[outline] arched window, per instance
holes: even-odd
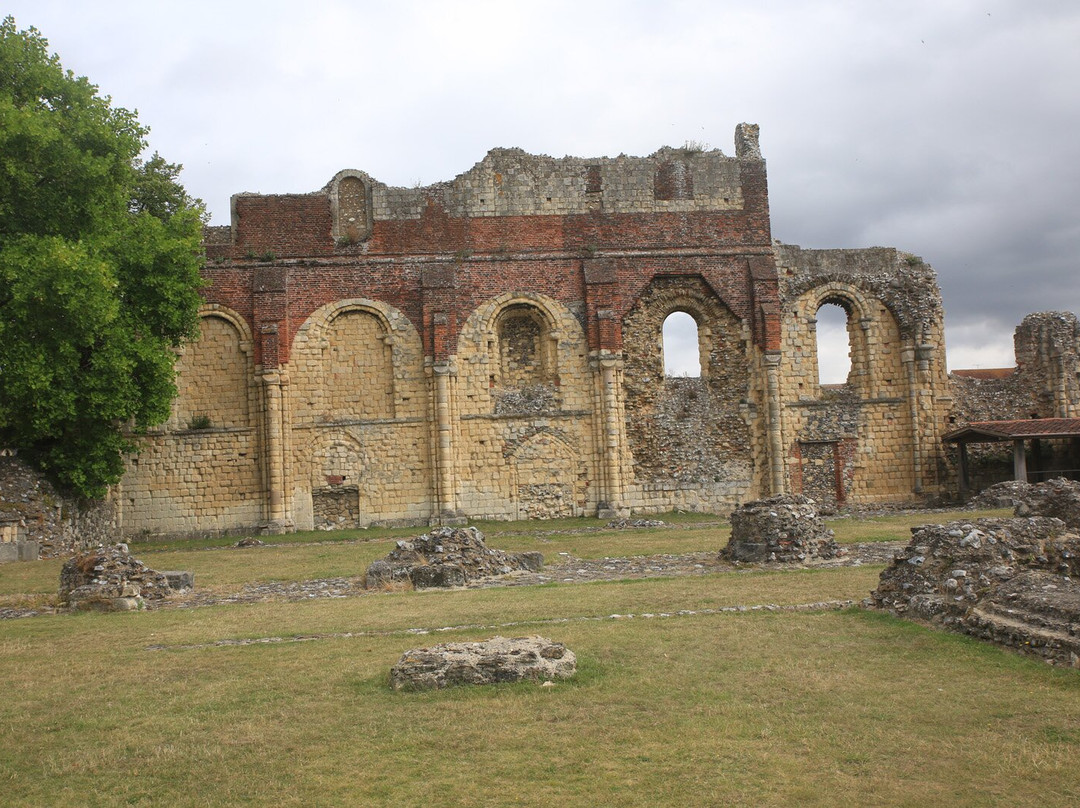
[[[850,316],[848,310],[838,301],[827,301],[819,307],[816,317],[816,348],[818,364],[818,377],[819,385],[841,385],[848,383],[851,370],[852,346],[850,332]]]
[[[683,311],[677,311],[670,314],[664,321],[662,329],[662,346],[665,376],[701,378],[701,356],[698,325],[694,317]]]

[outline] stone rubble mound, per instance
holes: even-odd
[[[1056,663],[1080,667],[1080,536],[1058,518],[1039,516],[1002,519],[987,518],[915,527],[908,547],[881,574],[878,587],[865,604],[1031,653]]]
[[[562,644],[544,637],[534,636],[510,639],[498,636],[484,642],[448,643],[406,651],[391,669],[390,682],[394,690],[426,690],[458,685],[478,685],[527,680],[546,682],[571,677],[576,671],[576,656]]]
[[[156,600],[166,597],[173,591],[165,574],[153,570],[131,555],[126,544],[121,543],[107,547],[101,546],[78,554],[64,562],[60,575],[59,601],[76,609],[91,609],[107,611],[123,611],[143,608],[146,600]]]
[[[732,534],[728,544],[720,553],[721,560],[736,562],[773,562],[800,563],[818,559],[833,559],[846,553],[835,541],[833,531],[827,528],[819,516],[815,501],[802,495],[781,495],[742,504],[731,515]]]
[[[455,587],[480,578],[503,575],[518,571],[539,572],[543,565],[543,557],[539,552],[511,553],[487,547],[482,532],[474,527],[455,528],[441,527],[413,539],[398,541],[395,549],[385,557],[372,563],[366,571],[365,586],[370,589],[395,583],[411,583],[414,588]]]
[[[1009,481],[996,484],[984,490],[969,502],[972,508],[992,508],[1013,507],[1015,515],[1020,517],[1038,515],[1061,519],[1069,528],[1080,529],[1080,482],[1063,478],[1056,478],[1035,484],[1016,481]]]
[[[1075,530],[1080,529],[1080,482],[1061,478],[1057,478],[1030,486],[1023,492],[1015,507],[1015,515],[1019,517],[1037,515],[1061,519],[1067,527]]]
[[[976,510],[1007,508],[1013,508],[1021,499],[1025,491],[1031,487],[1029,483],[1017,481],[1004,481],[990,486],[984,489],[968,501],[968,507]]]

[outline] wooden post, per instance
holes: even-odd
[[[1025,447],[1023,439],[1016,439],[1014,442],[1014,480],[1023,482],[1027,482],[1027,473]]]

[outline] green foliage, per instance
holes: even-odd
[[[211,429],[213,426],[212,420],[208,414],[199,414],[191,417],[188,424],[188,429],[193,431],[206,430]]]
[[[128,423],[140,429],[167,419],[174,394],[174,349],[196,333],[203,206],[188,196],[177,180],[180,168],[157,155],[142,161],[146,131],[130,111],[112,106],[87,79],[65,71],[43,37],[33,28],[19,32],[10,16],[0,24],[0,412],[0,445],[13,448],[62,486],[84,496],[99,496],[123,474],[122,453],[133,448],[121,430]]]

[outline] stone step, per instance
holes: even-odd
[[[966,633],[1003,645],[1015,648],[1076,667],[1080,667],[1080,637],[1068,632],[1034,624],[1025,620],[1021,614],[1006,615],[996,610],[988,611],[981,607],[975,607],[963,618],[962,625]]]
[[[1077,614],[1066,609],[1034,608],[1021,602],[992,600],[980,604],[979,611],[984,614],[1046,630],[1062,634],[1064,636],[1080,639],[1080,624],[1077,620]]]

